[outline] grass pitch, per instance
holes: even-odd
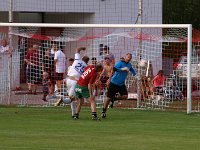
[[[90,108],[82,108],[79,120],[73,120],[71,117],[71,112],[69,107],[49,108],[10,108],[0,107],[0,150],[80,150],[199,150],[200,144],[199,140],[200,138],[200,114],[186,115],[185,113],[169,112],[147,111],[116,109],[116,108],[108,110],[107,118],[100,121],[95,121],[91,120]],[[98,112],[100,116],[101,111],[99,108]]]

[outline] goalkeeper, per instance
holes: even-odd
[[[109,103],[112,102],[111,106],[109,107],[112,107],[114,102],[116,93],[118,93],[121,95],[117,98],[120,99],[126,99],[128,98],[128,94],[127,89],[125,85],[125,81],[129,72],[130,70],[134,77],[136,75],[136,71],[135,70],[132,66],[130,62],[132,58],[132,54],[128,53],[127,53],[123,60],[120,61],[116,63],[113,69],[115,71],[114,74],[111,79],[110,83],[108,87],[107,96],[107,100],[104,101],[104,104],[102,114],[102,118],[106,118],[106,113]]]

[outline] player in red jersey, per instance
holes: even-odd
[[[97,66],[92,65],[88,66],[83,73],[79,79],[76,85],[75,90],[76,96],[78,99],[78,104],[76,109],[76,113],[73,118],[78,120],[81,107],[84,102],[84,98],[89,98],[89,100],[91,104],[92,118],[93,120],[97,120],[98,119],[96,111],[96,105],[95,98],[93,94],[93,85],[99,73],[103,70],[103,66],[100,64],[95,65]]]

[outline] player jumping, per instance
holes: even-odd
[[[134,76],[136,75],[136,71],[135,70],[132,66],[130,62],[132,58],[132,54],[128,53],[127,53],[123,60],[120,61],[116,63],[113,69],[115,71],[114,74],[111,79],[110,83],[108,87],[107,96],[107,100],[105,100],[103,109],[102,114],[102,118],[106,118],[106,113],[108,106],[110,102],[110,101],[114,102],[116,93],[120,92],[120,96],[117,98],[123,100],[128,98],[128,94],[127,89],[125,85],[125,81],[127,77],[129,70]]]
[[[68,96],[70,96],[62,100],[62,98],[58,100],[55,104],[55,106],[57,106],[61,104],[63,102],[67,104],[71,103],[72,117],[73,117],[76,111],[76,102],[74,101],[75,91],[75,86],[80,77],[84,71],[85,67],[87,67],[87,63],[89,62],[89,57],[87,56],[83,56],[81,60],[80,51],[87,49],[85,47],[81,47],[76,49],[75,58],[75,59],[72,65],[68,71],[67,78],[66,84],[67,82]]]

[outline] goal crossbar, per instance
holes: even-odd
[[[8,26],[12,27],[16,26],[21,27],[74,27],[91,28],[190,28],[191,26],[191,24],[63,24],[39,23],[0,23],[0,26]]]

